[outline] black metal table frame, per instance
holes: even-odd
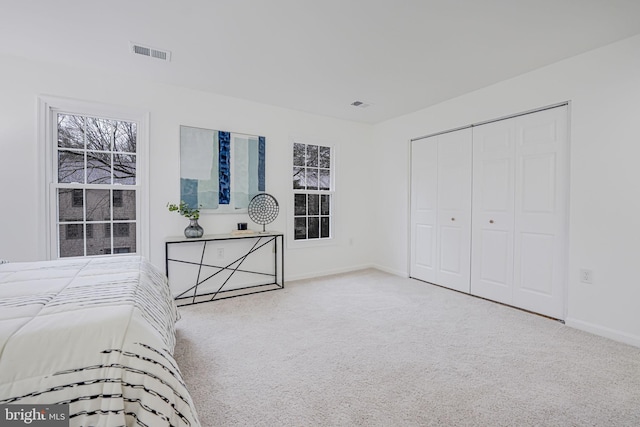
[[[200,238],[188,238],[165,241],[165,273],[169,278],[169,262],[175,262],[199,266],[195,284],[174,297],[179,306],[189,305],[231,298],[276,290],[284,288],[284,233],[269,232],[243,235],[224,235],[204,236]],[[257,239],[248,252],[224,266],[207,264],[203,263],[208,243],[228,240],[251,239]],[[274,274],[264,272],[239,269],[248,256],[270,243],[274,244]],[[169,244],[195,243],[202,241],[203,245],[199,262],[174,259],[169,258]],[[273,282],[225,290],[224,287],[237,271],[273,277]],[[198,287],[208,280],[224,271],[232,271],[216,291],[198,294]],[[201,279],[203,267],[218,269],[213,274]],[[278,237],[280,241],[280,259],[281,269],[278,268]],[[226,296],[226,292],[234,292],[235,294]],[[180,303],[185,300],[190,300],[192,302]],[[193,295],[184,295],[193,291]],[[210,295],[211,299],[202,299]],[[280,281],[278,284],[278,276],[280,276]],[[272,288],[265,289],[268,285]]]

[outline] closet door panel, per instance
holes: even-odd
[[[479,278],[483,283],[492,285],[483,296],[488,297],[491,295],[495,296],[509,288],[511,284],[509,262],[511,260],[512,238],[512,233],[507,230],[491,230],[486,228],[480,233],[481,251]],[[492,291],[493,287],[497,287],[496,291]]]
[[[437,139],[432,138],[421,140],[413,141],[411,147],[411,252],[410,271],[411,277],[430,282],[436,282],[437,252],[436,238],[437,234],[436,222],[437,218]]]
[[[414,248],[415,256],[415,264],[416,270],[412,276],[424,280],[430,281],[435,280],[435,251],[433,247],[435,242],[435,226],[428,224],[421,223],[416,225],[414,234],[415,242]],[[420,275],[418,271],[422,270],[424,274]]]
[[[508,304],[512,303],[513,269],[514,196],[514,124],[510,119],[474,127],[473,132],[473,209],[471,265],[471,293],[483,297]]]
[[[440,135],[438,142],[438,213],[437,217],[438,231],[438,273],[436,283],[459,291],[470,293],[470,255],[471,233],[472,143],[472,132],[470,128]]]
[[[551,297],[553,294],[553,287],[554,243],[554,236],[538,232],[536,233],[520,232],[516,244],[516,250],[517,256],[515,269],[518,273],[518,277],[514,278],[519,287],[518,291],[524,295],[520,295],[515,299],[515,303],[522,307],[531,309],[529,301],[532,296],[543,297]]]
[[[568,189],[567,164],[567,155],[566,106],[531,114],[516,118],[516,164],[514,274],[514,305],[556,318],[564,318],[564,306],[566,251],[566,225]]]

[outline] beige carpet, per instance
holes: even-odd
[[[181,308],[176,356],[205,427],[232,426],[640,426],[640,349],[569,328],[558,322],[414,280],[399,278],[374,269],[330,277],[289,283],[282,290]]]

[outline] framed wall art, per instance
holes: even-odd
[[[180,126],[180,197],[187,205],[216,213],[246,213],[250,199],[257,194],[265,191],[265,137],[253,135],[185,126]]]

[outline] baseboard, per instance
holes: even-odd
[[[404,278],[409,278],[408,272],[399,270],[391,269],[381,265],[375,264],[371,266],[371,267],[390,274]]]
[[[640,347],[640,336],[630,334],[598,325],[571,318],[567,318],[565,321],[566,325],[574,328],[617,341],[637,347]]]
[[[340,269],[326,270],[314,272],[306,274],[290,276],[291,277],[286,277],[285,286],[287,281],[288,282],[300,280],[310,279],[339,274],[347,273],[355,271],[362,270],[370,268],[378,268],[371,264],[364,264],[360,265],[352,266]]]

